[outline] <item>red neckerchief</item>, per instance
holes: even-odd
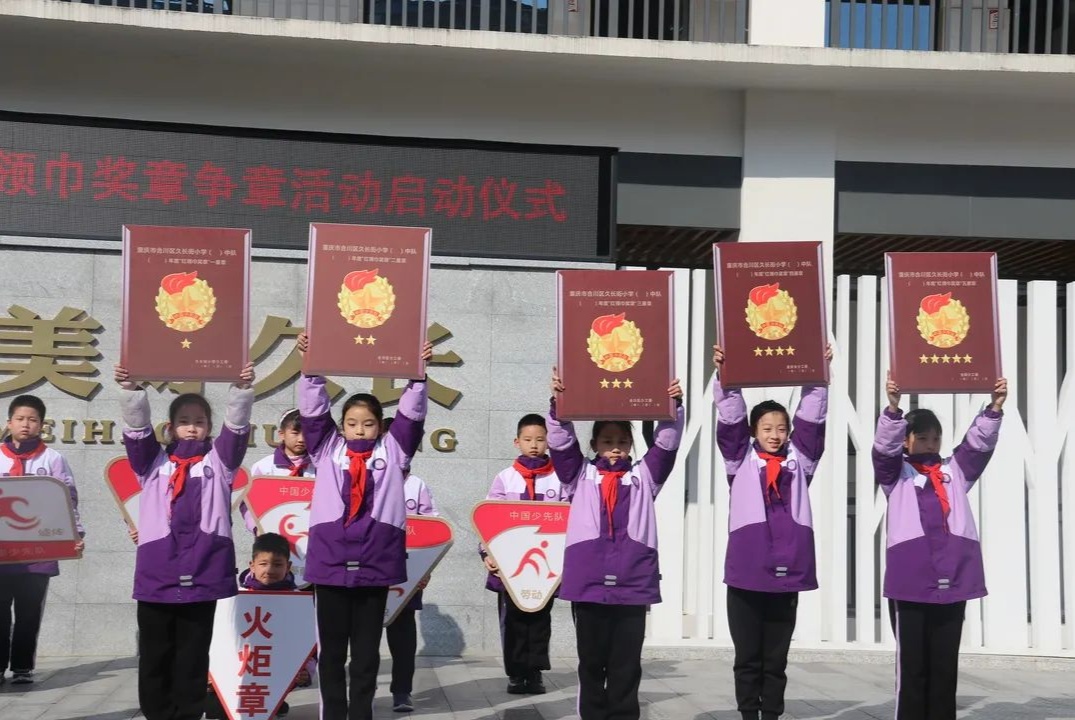
[[[6,442],[0,444],[0,448],[5,456],[12,460],[12,464],[8,474],[12,477],[25,475],[25,470],[24,461],[39,456],[44,453],[46,448],[44,444],[39,442],[34,449],[26,452],[20,452],[12,448]]]
[[[766,461],[766,482],[764,492],[765,500],[768,505],[771,501],[771,493],[775,493],[777,499],[783,500],[779,491],[778,480],[781,470],[781,464],[787,458],[784,456],[775,455],[757,450],[758,457]]]
[[[181,458],[175,455],[169,455],[169,458],[176,466],[170,478],[170,487],[172,491],[172,500],[175,501],[182,493],[189,475],[190,468],[194,465],[203,460],[204,455],[198,455],[187,458]]]
[[[349,473],[350,477],[350,510],[345,525],[351,523],[357,516],[364,498],[368,471],[366,462],[372,455],[372,450],[360,452],[347,449],[346,454],[350,461]]]
[[[530,499],[537,500],[535,484],[536,478],[539,476],[547,475],[553,472],[553,464],[550,457],[545,464],[539,467],[532,469],[525,466],[517,459],[513,462],[513,467],[523,478],[526,484]]]
[[[598,471],[601,476],[601,494],[608,516],[609,532],[609,536],[613,538],[613,513],[618,497],[618,490],[621,483],[621,478],[625,475],[627,471],[623,470],[618,471],[606,470],[598,468]]]
[[[301,477],[305,469],[308,467],[309,463],[308,459],[304,459],[297,462],[291,463],[289,467],[289,476],[294,477]]]
[[[950,512],[950,502],[943,481],[943,474],[940,463],[930,464],[926,464],[910,463],[915,470],[929,479],[941,505],[943,523],[947,533],[948,527],[947,519]]]

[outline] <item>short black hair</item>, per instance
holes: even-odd
[[[544,430],[547,430],[546,424],[544,419],[541,415],[534,413],[525,414],[518,422],[517,427],[517,438],[521,433],[523,428],[533,426],[540,427]]]
[[[750,421],[751,435],[756,437],[757,431],[757,427],[762,417],[769,413],[775,412],[780,413],[784,416],[785,424],[790,426],[790,417],[786,407],[778,402],[771,400],[766,400],[754,406],[751,411],[750,416]]]
[[[278,429],[281,433],[287,430],[293,430],[297,431],[301,430],[301,415],[299,409],[294,409],[289,411],[282,416]]]
[[[591,445],[595,442],[602,430],[606,427],[612,426],[617,428],[624,432],[631,440],[633,447],[633,429],[630,421],[616,420],[598,420],[593,423],[591,438]]]
[[[350,409],[357,406],[366,407],[379,423],[382,423],[384,419],[382,405],[379,399],[374,395],[367,393],[358,393],[349,397],[345,402],[342,408],[341,415],[341,426]]]
[[[171,403],[169,407],[169,422],[174,426],[177,416],[182,408],[187,405],[196,405],[204,411],[210,427],[212,427],[212,410],[210,404],[204,396],[198,393],[183,393],[176,397]]]
[[[43,401],[38,397],[34,395],[27,394],[15,397],[9,405],[8,412],[8,419],[10,420],[18,408],[27,407],[35,410],[38,414],[41,421],[44,422],[46,413],[46,407]]]
[[[252,560],[256,559],[259,554],[267,553],[290,560],[291,552],[290,546],[287,540],[279,534],[270,532],[257,535],[254,541],[252,549]]]
[[[922,408],[909,411],[905,416],[906,424],[906,429],[905,438],[915,434],[920,434],[933,430],[939,435],[943,433],[940,421],[936,414],[931,410]]]

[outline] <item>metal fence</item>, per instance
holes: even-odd
[[[203,13],[282,19],[297,19],[403,27],[493,31],[556,35],[735,43],[745,43],[747,35],[747,0],[58,0],[65,2],[146,10]]]
[[[828,0],[827,5],[827,31],[826,43],[829,47],[1000,53],[1065,54],[1075,52],[1074,0]]]

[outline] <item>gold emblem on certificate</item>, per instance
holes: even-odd
[[[921,301],[917,318],[917,327],[923,339],[932,346],[944,349],[955,347],[964,341],[969,330],[970,322],[969,313],[960,301],[952,298],[952,291],[947,293],[927,295]]]
[[[634,366],[640,360],[643,350],[643,336],[633,321],[625,320],[625,313],[599,316],[592,322],[587,345],[590,356],[595,365],[608,372],[623,372]]]
[[[393,287],[385,277],[379,275],[379,270],[376,268],[369,270],[354,271],[349,273],[345,277],[338,296],[338,306],[342,316],[349,323],[357,327],[367,329],[379,327],[387,321],[395,308],[396,298]]]
[[[181,332],[192,332],[202,329],[212,320],[216,307],[216,299],[212,287],[203,279],[198,278],[198,271],[169,274],[162,278],[156,300],[156,308],[160,319],[168,328]]]
[[[760,338],[773,341],[783,339],[791,333],[797,321],[797,308],[794,300],[787,290],[782,290],[779,283],[772,283],[751,288],[746,309],[746,321],[751,330]]]

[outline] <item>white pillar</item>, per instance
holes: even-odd
[[[826,6],[825,0],[751,0],[749,6],[748,27],[749,31],[748,40],[750,45],[769,45],[803,47],[825,47],[825,28]]]

